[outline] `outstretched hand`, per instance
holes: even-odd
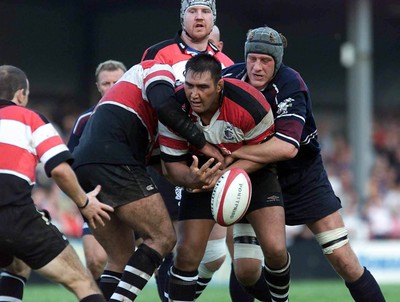
[[[204,191],[204,187],[210,188],[214,186],[220,174],[219,172],[222,164],[221,162],[217,162],[212,168],[211,166],[215,160],[214,158],[209,159],[209,160],[199,168],[198,166],[199,162],[197,156],[192,155],[193,161],[190,167],[190,172],[192,180],[193,185],[192,192],[197,192]]]
[[[112,219],[111,218],[108,213],[114,211],[113,207],[110,206],[99,201],[96,196],[97,196],[101,189],[101,185],[97,185],[94,190],[86,194],[89,200],[88,205],[80,209],[82,213],[86,218],[91,228],[95,229],[97,224],[100,224],[101,226],[105,226],[104,219],[108,220]]]

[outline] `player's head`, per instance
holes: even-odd
[[[269,55],[274,59],[275,65],[274,75],[276,74],[282,63],[284,50],[284,47],[286,47],[286,38],[275,30],[269,27],[265,26],[249,30],[247,34],[244,50],[245,54],[245,59],[246,61],[249,53],[262,54]]]
[[[189,8],[193,6],[206,6],[210,8],[212,12],[213,18],[213,24],[215,24],[217,15],[216,6],[216,0],[181,0],[181,4],[180,15],[181,25],[184,26],[184,17],[187,10]]]
[[[220,105],[221,93],[224,83],[221,77],[221,64],[215,57],[208,54],[199,54],[194,56],[186,63],[184,75],[185,75],[185,85],[184,83],[185,94],[192,107],[193,111],[199,114],[214,114]]]
[[[98,90],[102,96],[108,91],[108,89],[118,81],[126,71],[125,65],[121,62],[113,60],[108,60],[101,63],[97,66],[95,73],[96,81],[96,85]]]
[[[20,106],[26,106],[28,102],[29,90],[29,82],[26,75],[24,71],[14,66],[10,65],[0,65],[0,99],[5,99],[11,101]]]
[[[212,31],[209,36],[209,41],[214,45],[221,51],[222,51],[223,47],[223,41],[220,40],[220,32],[219,28],[215,25],[214,24]]]

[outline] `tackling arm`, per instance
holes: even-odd
[[[244,159],[255,162],[265,164],[292,159],[297,155],[298,149],[294,145],[284,141],[274,136],[270,139],[262,144],[252,145],[247,145],[243,146],[231,154],[231,157],[235,159]]]

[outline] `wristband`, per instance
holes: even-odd
[[[89,203],[89,199],[87,196],[87,199],[84,205],[82,206],[78,206],[79,209],[83,209],[87,207]]]

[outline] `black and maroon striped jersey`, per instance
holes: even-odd
[[[257,144],[263,142],[273,135],[274,131],[274,119],[268,103],[262,93],[250,85],[242,81],[234,79],[225,79],[222,100],[220,107],[211,120],[210,125],[203,125],[199,117],[191,108],[184,92],[184,88],[179,87],[176,94],[178,100],[182,105],[184,110],[188,113],[192,120],[203,132],[207,141],[218,147],[226,153],[232,152],[246,144]],[[165,161],[169,162],[186,160],[188,153],[195,154],[199,152],[180,136],[163,125],[160,125],[160,134],[161,158]]]
[[[268,85],[262,92],[268,101],[274,114],[275,119],[276,137],[294,145],[299,149],[298,154],[293,159],[280,162],[278,164],[278,169],[291,170],[306,167],[320,152],[320,146],[317,139],[317,129],[315,120],[312,111],[312,106],[310,94],[308,88],[299,73],[291,68],[282,64],[276,75]],[[247,81],[246,63],[239,63],[223,70],[223,74],[224,78],[234,78]]]
[[[38,162],[43,163],[47,175],[49,176],[53,168],[65,161],[72,161],[72,156],[62,139],[52,124],[43,116],[31,110],[17,105],[10,101],[0,100],[0,193],[0,206],[8,204],[21,204],[30,201],[31,190],[35,182],[35,173]]]
[[[73,152],[75,159],[74,167],[91,163],[126,164],[133,164],[133,154],[141,154],[135,160],[140,161],[144,157],[148,156],[158,135],[158,122],[156,110],[148,96],[153,88],[161,85],[170,90],[171,95],[174,95],[174,86],[175,80],[172,69],[169,65],[161,64],[153,60],[143,62],[132,67],[104,95],[96,106],[85,128],[78,145]],[[147,145],[139,146],[137,141],[136,132],[138,127],[133,123],[140,120],[140,127],[144,129],[140,134]],[[158,95],[164,100],[164,96]]]

